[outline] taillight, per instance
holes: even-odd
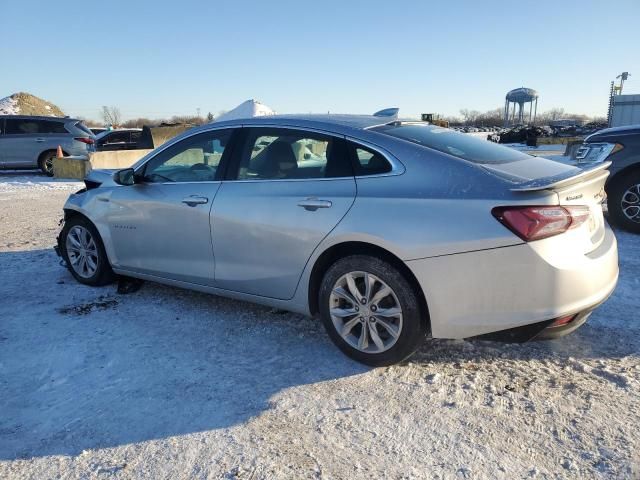
[[[91,145],[94,144],[94,139],[89,137],[75,137],[74,139],[83,143]]]
[[[492,209],[493,216],[504,225],[525,241],[539,240],[563,233],[570,229],[578,227],[590,218],[589,206],[515,206],[513,207],[496,207]]]
[[[555,319],[548,327],[557,327],[566,325],[573,321],[574,319],[577,315],[575,314]]]

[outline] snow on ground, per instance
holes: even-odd
[[[67,195],[82,188],[83,182],[61,179],[57,179],[36,175],[30,175],[20,171],[2,171],[0,174],[0,196],[22,191],[27,192],[31,195],[34,191],[43,190],[61,190],[68,191]]]
[[[119,296],[114,285],[94,289],[77,284],[52,251],[63,202],[70,191],[41,176],[2,176],[0,185],[0,478],[350,478],[542,478],[640,478],[640,297],[640,237],[618,231],[621,271],[619,285],[613,295],[578,332],[559,340],[521,345],[460,341],[427,341],[408,364],[372,370],[347,359],[331,344],[318,321],[254,305],[148,283],[137,293]]]
[[[18,102],[10,96],[0,99],[0,115],[15,115],[19,114]]]

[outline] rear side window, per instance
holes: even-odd
[[[22,119],[6,119],[6,134],[49,134],[68,133],[64,126],[64,122],[42,120]]]
[[[409,141],[436,150],[479,164],[495,164],[506,163],[530,158],[530,156],[507,147],[502,146],[486,140],[475,138],[466,134],[456,132],[447,128],[443,128],[430,125],[410,124],[391,124],[372,128],[371,130]]]
[[[87,134],[90,135],[94,135],[92,131],[82,122],[77,122],[76,124],[75,122],[75,127],[82,131],[82,132]]]
[[[348,143],[352,158],[354,158],[355,172],[356,176],[378,175],[388,173],[392,170],[392,167],[388,160],[379,153],[365,147],[351,143]]]
[[[39,121],[39,133],[48,133],[53,134],[66,133],[70,133],[66,129],[63,122],[53,121],[49,121],[43,120],[45,121]]]

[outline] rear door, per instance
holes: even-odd
[[[277,128],[256,127],[243,129],[244,143],[240,153],[230,167],[216,197],[212,211],[212,238],[216,258],[215,283],[217,287],[233,291],[281,299],[292,299],[303,270],[314,249],[340,221],[352,206],[357,191],[351,164],[344,145],[344,139],[302,130]]]

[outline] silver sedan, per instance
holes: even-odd
[[[418,122],[402,122],[384,116],[278,116],[214,123],[189,131],[157,149],[127,170],[92,172],[85,181],[87,188],[70,196],[64,208],[65,220],[58,248],[75,279],[87,285],[103,285],[122,275],[235,298],[321,317],[331,339],[346,355],[370,365],[389,365],[408,358],[427,336],[456,339],[473,337],[519,341],[560,336],[582,325],[592,310],[612,293],[618,278],[616,239],[602,216],[603,187],[608,174],[606,162],[585,170],[529,155],[447,129]]]

